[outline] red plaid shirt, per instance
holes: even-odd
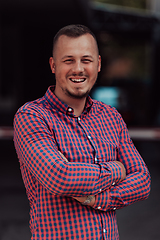
[[[85,108],[80,117],[75,117],[73,109],[59,100],[53,93],[53,87],[50,86],[43,98],[27,103],[19,109],[15,116],[14,123],[14,141],[20,164],[22,175],[30,205],[30,226],[33,240],[52,240],[56,239],[61,240],[81,239],[86,240],[115,240],[119,239],[116,218],[116,210],[140,200],[146,199],[150,191],[150,178],[148,170],[144,162],[134,146],[129,136],[126,126],[119,113],[113,108],[101,102],[93,100],[88,96]],[[71,197],[74,196],[85,196],[87,195],[96,195],[95,203],[93,207],[83,205]],[[114,160],[122,161],[126,169],[127,175],[125,180],[120,182],[122,174],[120,167]],[[59,153],[59,150],[70,161],[66,162]]]

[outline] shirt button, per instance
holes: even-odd
[[[91,139],[91,136],[88,136],[89,139]]]
[[[72,112],[72,108],[68,108],[68,111],[71,112]]]
[[[115,182],[113,182],[112,185],[113,187],[115,184]]]
[[[78,118],[79,122],[81,120],[79,116]]]
[[[116,207],[114,207],[113,209],[115,212],[116,208]]]
[[[103,190],[101,189],[98,191],[101,192]]]
[[[95,156],[95,162],[97,162],[97,158]]]
[[[98,209],[101,209],[101,206],[98,206]]]
[[[103,233],[106,233],[106,229],[103,229]]]

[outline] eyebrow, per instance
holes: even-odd
[[[87,58],[92,58],[93,60],[93,56],[91,55],[85,55],[82,57]]]
[[[66,55],[61,58],[63,59],[68,58],[72,58],[74,56],[70,55]]]

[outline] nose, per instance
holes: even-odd
[[[83,72],[84,70],[83,63],[80,61],[76,61],[74,64],[73,69],[73,73],[78,74]]]

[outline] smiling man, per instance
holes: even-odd
[[[96,41],[92,35],[87,33],[75,38],[70,36],[62,35],[55,41],[53,51],[53,57],[50,58],[50,66],[53,74],[55,72],[56,82],[55,90],[54,92],[56,96],[64,102],[71,106],[74,104],[74,111],[75,115],[80,115],[84,108],[87,96],[95,83],[97,79],[98,72],[100,71],[101,63],[101,58],[99,55]]]
[[[30,205],[30,227],[32,235],[31,240],[66,240],[75,239],[94,240],[119,240],[118,229],[116,219],[116,210],[129,205],[137,201],[146,199],[150,191],[150,176],[147,168],[143,160],[130,139],[126,125],[121,116],[116,109],[101,102],[91,99],[88,94],[97,80],[98,73],[101,67],[101,61],[95,36],[88,28],[82,25],[70,25],[63,28],[56,34],[53,44],[53,56],[49,61],[52,73],[55,73],[56,85],[49,87],[45,95],[41,98],[31,102],[27,103],[18,110],[14,119],[14,141],[20,164],[22,175]]]

